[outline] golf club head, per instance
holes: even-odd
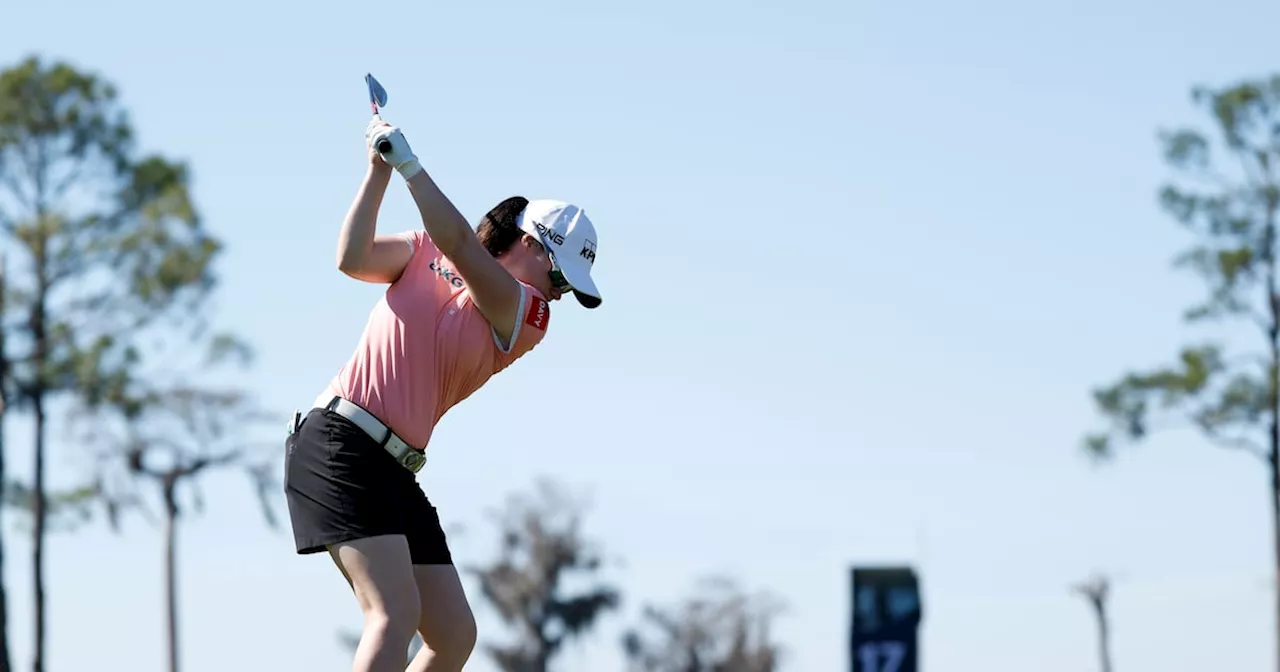
[[[371,101],[381,108],[387,106],[387,93],[384,87],[374,78],[372,74],[366,74],[365,78],[370,95]]]
[[[369,91],[371,103],[376,107],[374,111],[377,115],[377,108],[384,107],[387,103],[387,93],[385,89],[374,77],[371,73],[367,73],[365,79]],[[381,153],[385,153],[391,150],[391,145],[388,141],[384,140],[377,145],[377,150]]]

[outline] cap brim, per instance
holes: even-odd
[[[574,293],[580,304],[589,309],[594,309],[601,305],[602,301],[599,290],[590,274],[590,269],[574,264],[574,265],[561,265],[561,271],[564,275],[565,279],[572,287]]]
[[[574,292],[575,296],[581,305],[589,309],[594,309],[600,306],[602,302],[601,297],[586,294],[575,289]]]

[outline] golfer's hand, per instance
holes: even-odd
[[[397,170],[406,180],[421,170],[421,166],[400,129],[376,117],[374,117],[366,129],[365,138],[371,154],[371,160],[380,160]],[[379,152],[378,147],[383,141],[390,142],[390,149],[385,152]]]

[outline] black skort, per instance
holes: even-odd
[[[335,544],[376,536],[398,534],[407,537],[413,565],[452,565],[452,558],[438,513],[418,484],[414,474],[404,467],[357,425],[334,411],[313,408],[303,419],[299,428],[286,439],[285,492],[298,554],[318,553]]]

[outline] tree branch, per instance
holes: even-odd
[[[1261,461],[1264,465],[1269,463],[1268,450],[1258,443],[1246,437],[1238,436],[1224,436],[1206,432],[1207,437],[1214,443],[1220,447],[1231,450],[1242,451],[1251,455]]]
[[[56,182],[51,189],[52,198],[55,200],[61,200],[65,195],[68,189],[72,186],[80,182],[86,166],[85,162],[75,162],[64,178]]]
[[[175,479],[181,479],[195,476],[206,469],[229,465],[234,463],[242,457],[242,451],[232,450],[221,454],[197,458],[186,465],[173,470]]]
[[[4,172],[0,172],[0,182],[13,194],[14,198],[18,201],[19,207],[28,211],[35,211],[35,205],[25,192],[20,182],[11,174]]]
[[[1249,310],[1249,317],[1255,324],[1262,333],[1265,340],[1269,341],[1272,328],[1272,318],[1255,310]]]

